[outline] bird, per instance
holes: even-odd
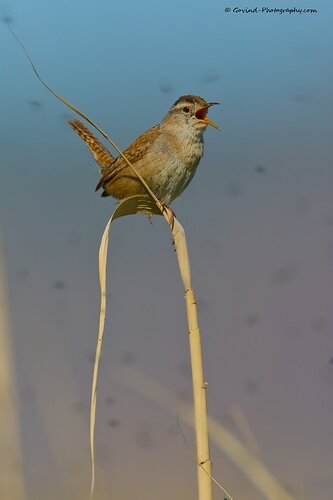
[[[147,130],[139,136],[124,150],[123,154],[139,173],[162,204],[167,207],[180,195],[192,180],[204,152],[204,145],[203,134],[209,124],[219,130],[218,126],[207,117],[209,108],[220,103],[206,101],[201,97],[193,95],[183,95],[176,100],[160,123]],[[73,130],[83,139],[99,166],[101,177],[96,187],[96,191],[102,188],[102,198],[111,196],[119,200],[132,196],[146,193],[146,189],[122,156],[114,157],[98,138],[78,118],[67,121]],[[171,216],[173,211],[169,208]]]

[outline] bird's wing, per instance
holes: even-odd
[[[135,165],[144,156],[151,145],[155,140],[159,134],[161,126],[157,125],[142,134],[133,142],[129,145],[123,153],[131,164]],[[130,169],[126,161],[119,155],[103,174],[96,187],[96,191],[114,179],[124,168]],[[132,176],[135,176],[134,171]]]
[[[99,165],[102,173],[103,175],[112,162],[113,163],[115,159],[109,151],[94,135],[89,128],[84,125],[81,121],[76,119],[67,121],[72,128],[83,140],[86,144],[93,156],[95,160]]]

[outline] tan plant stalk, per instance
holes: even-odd
[[[203,368],[201,342],[201,335],[198,320],[196,303],[194,291],[191,284],[191,278],[190,265],[186,239],[184,230],[176,218],[172,230],[178,261],[180,271],[185,291],[185,295],[189,333],[189,339],[191,363],[194,405],[195,426],[196,440],[197,465],[198,485],[198,496],[199,500],[210,500],[212,497],[212,483],[211,479],[212,471],[212,463],[210,459],[207,418],[206,389],[207,385],[204,379]]]
[[[207,425],[206,386],[203,375],[203,370],[201,346],[200,331],[198,323],[195,297],[191,284],[191,277],[189,259],[184,229],[175,217],[173,224],[170,228],[173,236],[181,275],[184,286],[189,330],[189,336],[192,372],[196,442],[198,487],[198,500],[212,500],[212,465],[209,454],[208,430]],[[101,292],[101,300],[99,329],[94,368],[92,388],[90,423],[90,437],[92,464],[91,498],[93,497],[95,477],[94,438],[98,371],[101,353],[105,322],[106,300],[106,273],[108,241],[112,222],[118,218],[132,214],[156,214],[163,215],[168,222],[167,214],[161,212],[152,199],[147,196],[134,196],[120,202],[107,224],[102,237],[99,253],[99,272]]]

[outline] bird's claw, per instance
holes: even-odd
[[[164,206],[164,210],[166,215],[167,222],[168,222],[171,229],[173,229],[174,224],[175,214],[173,210],[169,207],[168,206]]]

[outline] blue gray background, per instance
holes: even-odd
[[[7,14],[46,82],[96,121],[123,148],[141,132],[159,122],[178,95],[192,93],[222,104],[210,111],[210,117],[221,126],[221,133],[211,128],[205,134],[206,152],[191,186],[173,206],[187,232],[201,324],[210,413],[243,440],[235,415],[242,414],[255,438],[261,459],[296,499],[332,498],[333,281],[332,120],[333,114],[332,5],[324,0],[268,1],[269,7],[317,7],[318,14],[226,14],[223,9],[236,6],[235,0],[141,2],[13,0],[5,5]],[[2,23],[0,27],[1,107],[0,223],[5,247],[12,329],[19,388],[20,418],[24,451],[23,467],[29,499],[83,498],[89,487],[88,421],[92,360],[97,334],[99,303],[97,253],[102,232],[115,203],[110,199],[102,199],[93,191],[98,178],[97,168],[85,147],[65,123],[74,114],[41,86],[16,42]],[[99,388],[96,441],[100,498],[168,498],[195,498],[195,465],[173,416],[116,381],[111,370],[115,362],[127,363],[162,383],[186,400],[191,400],[188,342],[183,292],[167,225],[157,217],[151,227],[145,216],[118,221],[112,230],[108,280],[109,297],[106,335]],[[237,498],[263,498],[220,451],[212,448],[215,476]],[[261,6],[253,0],[236,4],[242,7]]]

